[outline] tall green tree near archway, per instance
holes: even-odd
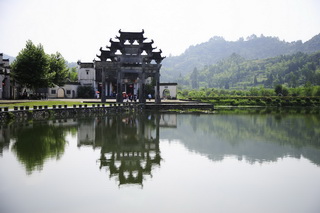
[[[25,48],[20,51],[16,59],[12,64],[12,75],[15,81],[21,85],[33,90],[34,91],[40,88],[46,88],[54,85],[52,84],[63,85],[65,80],[67,76],[68,70],[66,66],[66,62],[60,53],[49,55],[46,54],[42,45],[40,44],[36,46],[31,40],[28,40]]]
[[[31,89],[35,90],[39,88],[47,87],[49,84],[49,79],[52,77],[49,72],[49,58],[45,53],[42,45],[40,44],[37,46],[32,43],[32,41],[28,40],[25,48],[20,51],[16,59],[12,64],[12,74],[15,81],[21,85]]]

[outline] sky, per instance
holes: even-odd
[[[320,33],[320,0],[314,0],[120,0],[0,0],[0,52],[15,57],[25,47],[27,40],[31,40],[35,45],[42,44],[46,53],[50,54],[58,52],[69,62],[75,62],[79,60],[86,63],[94,60],[100,49],[110,45],[109,39],[119,35],[118,31],[139,32],[144,28],[144,35],[149,39],[145,41],[155,40],[153,46],[162,49],[162,56],[181,55],[189,46],[199,44],[207,41],[214,36],[221,36],[230,41],[236,41],[241,37],[245,38],[253,34],[268,36],[275,36],[288,42],[300,40],[304,42]]]

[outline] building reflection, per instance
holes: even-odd
[[[159,144],[160,137],[159,129],[166,127],[172,128],[176,127],[177,119],[176,114],[157,114],[145,112],[141,114],[133,113],[129,114],[113,115],[97,117],[80,118],[53,120],[48,120],[33,122],[15,122],[0,125],[0,158],[2,153],[10,149],[15,153],[17,158],[25,167],[27,174],[31,174],[35,171],[41,171],[45,163],[48,159],[60,159],[64,153],[67,142],[66,136],[69,135],[77,136],[77,147],[88,146],[101,151],[98,157],[99,169],[106,170],[110,177],[116,180],[119,185],[132,184],[138,184],[142,186],[145,179],[152,176],[153,168],[160,167],[161,159]]]
[[[159,125],[162,129],[162,127],[167,128],[177,128],[177,114],[166,114],[162,113],[164,114],[160,114],[160,118]]]
[[[6,125],[0,125],[0,157],[2,156],[3,152],[3,150],[7,150],[9,149],[10,141],[10,126]]]
[[[28,175],[35,171],[41,171],[47,160],[59,160],[64,154],[69,135],[77,136],[77,147],[88,146],[100,152],[96,157],[100,170],[106,170],[110,178],[116,180],[119,185],[132,184],[142,185],[147,178],[152,177],[156,167],[160,167],[161,155],[159,144],[160,139],[179,141],[189,150],[205,156],[209,159],[215,161],[221,161],[229,156],[234,156],[239,160],[244,160],[250,163],[256,163],[275,162],[282,158],[290,156],[298,159],[304,157],[320,167],[320,128],[319,110],[314,113],[287,113],[281,112],[273,113],[227,114],[222,113],[214,115],[197,114],[151,113],[108,115],[108,116],[27,122],[22,123],[18,121],[0,125],[0,156],[9,150],[13,152],[25,168]]]
[[[159,146],[159,132],[160,122],[162,118],[159,114],[144,114],[140,115],[136,114],[117,115],[97,118],[88,123],[82,121],[78,132],[78,147],[87,145],[101,149],[99,161],[99,167],[108,171],[110,178],[116,179],[120,185],[131,184],[138,184],[142,186],[146,176],[152,176],[152,170],[156,167],[160,167],[161,158]]]

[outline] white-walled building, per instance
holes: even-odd
[[[81,63],[79,64],[78,73],[78,82],[83,86],[89,86],[93,87],[96,92],[97,90],[96,75],[96,71],[94,67],[94,63],[90,63],[90,62],[88,63]]]
[[[3,59],[3,53],[0,53],[0,83],[1,81],[0,90],[0,99],[9,99],[11,98],[11,94],[13,94],[13,91],[11,91],[10,76],[10,70],[9,59]]]
[[[160,83],[160,98],[163,99],[176,99],[177,97],[177,83]]]
[[[48,89],[48,98],[77,98],[77,88],[78,90],[79,83],[67,83],[61,87],[57,86]]]

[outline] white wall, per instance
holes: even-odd
[[[96,90],[97,88],[95,80],[96,78],[96,72],[94,68],[79,68],[78,71],[78,80],[80,84],[86,86],[90,85]]]
[[[69,84],[65,84],[65,85],[61,87],[57,86],[53,87],[54,88],[49,88],[48,94],[48,98],[76,98],[77,96],[77,89],[79,85]],[[60,93],[60,96],[63,92],[64,97],[58,96]]]
[[[177,85],[175,84],[173,85],[160,85],[160,97],[162,100],[163,96],[163,92],[166,88],[167,89],[171,92],[170,93],[171,98],[176,98],[177,96]]]
[[[3,74],[0,74],[0,99],[5,98],[10,98],[10,79],[9,72],[10,74],[9,64],[9,60],[5,59],[4,61],[3,56],[4,55],[0,54],[0,63],[3,63]],[[2,85],[2,82],[5,78],[5,86]],[[4,74],[4,73],[6,69],[7,75]]]

